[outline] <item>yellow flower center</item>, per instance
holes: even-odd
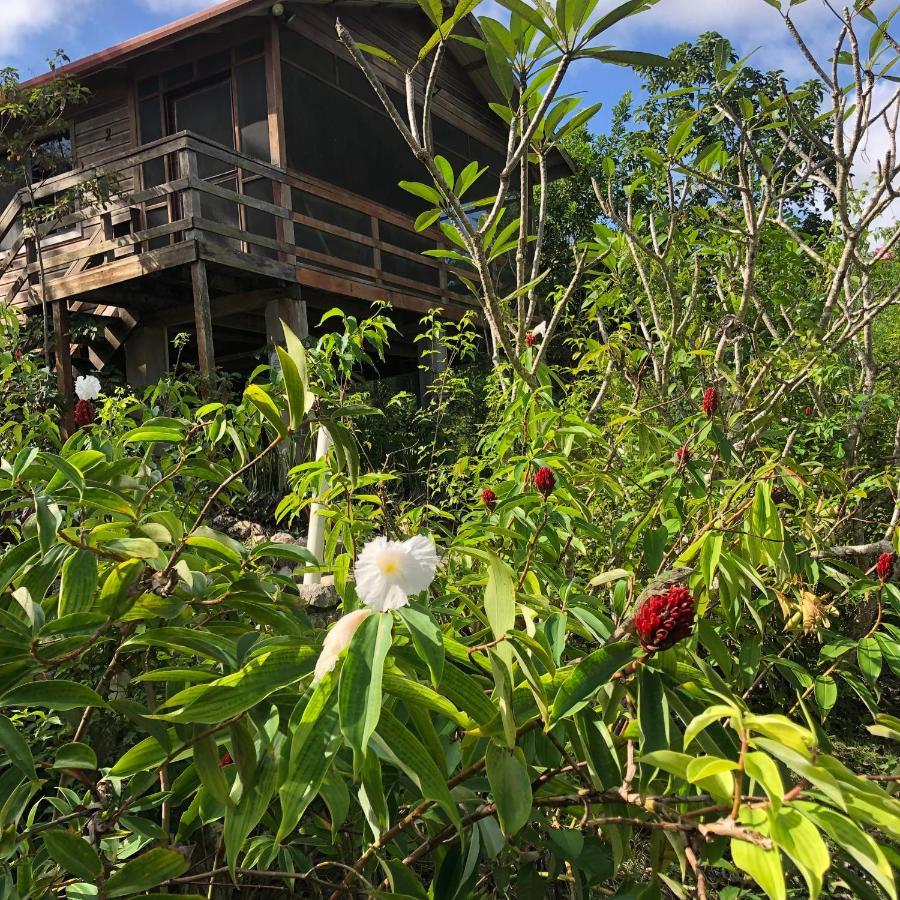
[[[397,561],[391,558],[382,560],[381,565],[381,570],[386,575],[394,575],[398,570],[398,566]]]

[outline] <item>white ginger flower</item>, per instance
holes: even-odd
[[[318,683],[325,675],[333,670],[339,656],[349,645],[356,631],[364,619],[371,614],[371,609],[363,608],[352,612],[340,618],[328,633],[324,641],[322,650],[315,666],[313,684]]]
[[[435,544],[429,538],[419,535],[402,542],[392,541],[382,536],[372,540],[361,551],[355,567],[356,591],[361,600],[375,612],[383,612],[400,608],[408,604],[409,597],[427,589],[434,578],[438,560]]]
[[[76,380],[74,389],[77,396],[80,400],[93,401],[99,396],[101,389],[101,382],[94,376],[79,376]]]
[[[547,329],[547,322],[543,320],[531,330],[531,334],[538,336],[545,336]]]

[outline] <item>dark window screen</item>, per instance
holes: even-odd
[[[234,133],[232,121],[231,90],[229,81],[222,81],[207,86],[175,99],[173,103],[175,132],[186,130],[194,132],[233,149],[234,145]],[[199,173],[202,178],[212,177],[229,169],[229,163],[200,155],[198,162]]]
[[[293,209],[297,212],[318,220],[330,223],[360,234],[371,235],[371,224],[370,217],[366,214],[318,196],[295,189],[292,192]]]
[[[294,224],[295,242],[298,247],[312,250],[325,255],[342,259],[361,265],[373,267],[373,252],[371,247],[334,235],[298,224]]]
[[[412,215],[421,211],[422,203],[398,187],[399,180],[417,178],[416,166],[407,146],[386,115],[357,101],[335,88],[286,64],[284,70],[285,109],[288,166]]]
[[[246,229],[251,233],[274,239],[277,235],[275,217],[269,213],[245,206]],[[266,178],[243,183],[243,193],[250,197],[272,203],[273,199],[273,189],[272,182]],[[271,249],[248,243],[248,248],[251,253],[264,256],[274,257],[276,252]]]
[[[268,127],[268,104],[266,90],[265,64],[262,58],[238,65],[235,69],[239,127],[242,153],[265,162],[270,162],[269,132]]]
[[[411,251],[421,253],[427,250],[435,249],[435,240],[399,227],[391,223],[382,220],[379,224],[379,235],[382,241]]]
[[[163,137],[160,106],[160,99],[155,96],[140,102],[138,113],[141,144],[147,144]],[[166,181],[164,159],[160,157],[147,162],[142,166],[144,187],[158,186]]]
[[[438,269],[409,259],[382,251],[382,269],[384,273],[401,277],[426,284],[432,284],[438,287],[440,282]]]

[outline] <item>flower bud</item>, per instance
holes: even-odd
[[[719,400],[717,391],[715,387],[708,387],[705,391],[703,396],[702,407],[706,416],[711,418],[717,412]]]
[[[693,630],[696,612],[694,598],[688,589],[681,585],[672,585],[664,593],[651,595],[642,604],[635,615],[634,622],[635,631],[642,646],[646,651],[653,652],[668,649],[681,640],[690,636]]]
[[[544,466],[537,470],[533,478],[534,484],[538,491],[546,498],[551,494],[555,486],[555,475],[550,467]]]
[[[876,566],[876,573],[879,579],[883,582],[889,580],[893,571],[895,560],[895,554],[892,552],[885,552],[879,556]]]
[[[674,460],[680,468],[686,466],[691,460],[691,451],[687,445],[676,450],[674,456]]]
[[[74,414],[75,421],[80,427],[84,427],[93,423],[96,418],[96,413],[92,400],[80,399],[76,404]]]
[[[482,491],[481,500],[485,507],[491,512],[493,512],[497,501],[497,497],[494,491],[489,486]]]
[[[529,348],[533,347],[536,342],[537,336],[534,332],[530,332],[526,335],[525,340],[526,346]]]

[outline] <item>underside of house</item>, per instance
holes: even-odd
[[[107,202],[82,201],[77,210],[43,226],[38,237],[22,221],[32,194],[9,191],[0,210],[0,296],[26,314],[40,313],[44,301],[52,311],[60,386],[70,395],[72,373],[119,368],[136,388],[158,378],[170,366],[171,340],[180,331],[190,336],[182,357],[207,372],[217,366],[235,371],[252,369],[280,337],[279,319],[304,333],[332,306],[358,315],[377,301],[390,302],[401,337],[394,342],[384,373],[417,379],[416,322],[431,308],[457,319],[473,307],[463,281],[467,273],[422,252],[447,243],[439,229],[417,232],[413,223],[423,203],[397,186],[399,181],[422,178],[418,166],[365,79],[335,37],[337,16],[360,43],[381,47],[407,67],[433,29],[415,2],[339,2],[325,6],[298,0],[273,5],[269,0],[230,0],[211,9],[65,67],[91,94],[74,112],[66,133],[55,136],[70,156],[68,169],[35,182],[32,199],[42,204],[101,178],[114,192]],[[457,171],[474,159],[496,174],[504,159],[503,128],[484,102],[497,99],[481,50],[453,40],[434,100],[434,143]],[[371,62],[402,109],[403,71],[373,55]],[[481,193],[491,193],[486,174]]]

